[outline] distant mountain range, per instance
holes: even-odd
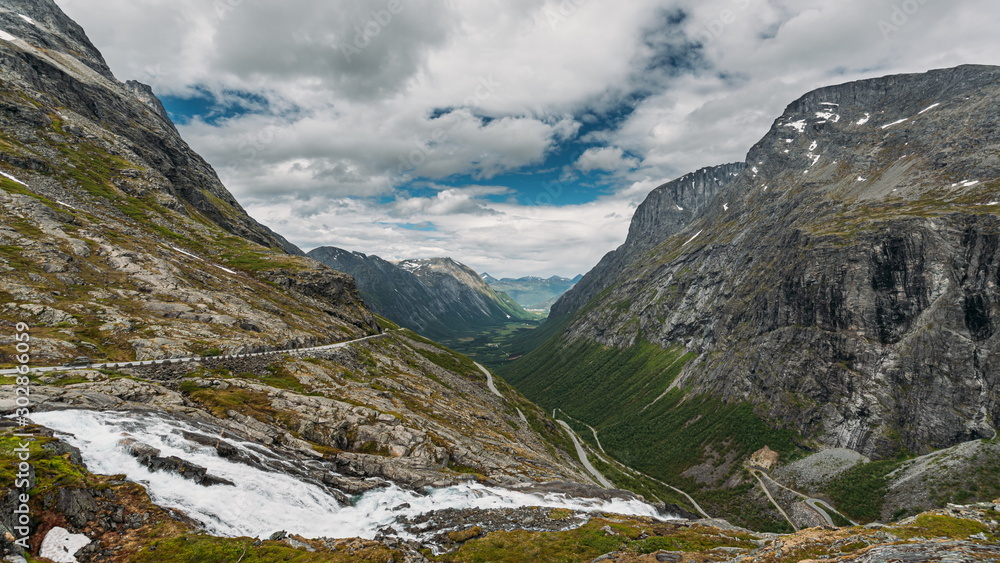
[[[506,294],[493,289],[472,269],[449,258],[437,258],[391,262],[378,257],[327,246],[312,250],[307,255],[337,270],[354,276],[365,303],[377,313],[406,327],[432,338],[450,338],[459,333],[499,325],[512,320],[529,320],[537,317],[526,311]]]
[[[483,273],[481,278],[496,291],[504,292],[525,309],[534,311],[543,310],[547,312],[556,301],[582,279],[583,275],[578,275],[572,279],[559,276],[544,278],[533,276],[524,277],[515,279],[509,278],[498,279],[487,273]]]

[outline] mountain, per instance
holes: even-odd
[[[118,82],[82,30],[50,0],[0,0],[0,326],[0,558],[17,561],[25,551],[60,561],[163,561],[182,550],[206,549],[186,560],[245,559],[224,551],[228,538],[302,529],[318,522],[362,523],[341,529],[331,524],[327,534],[382,535],[400,557],[421,547],[399,547],[395,518],[430,518],[437,507],[422,495],[432,486],[446,497],[439,507],[469,508],[485,494],[522,509],[527,502],[580,508],[583,515],[593,507],[654,514],[658,511],[629,493],[601,490],[579,461],[569,435],[547,414],[476,363],[373,314],[365,305],[352,277],[317,262],[247,215],[207,163],[183,141],[147,85]],[[485,285],[476,274],[447,259],[406,264],[440,298],[463,299],[498,319],[505,304],[460,294]],[[300,558],[320,545],[274,542],[247,556],[257,561],[281,559],[274,550]],[[352,503],[382,507],[365,516]],[[436,521],[457,522],[448,512]]]
[[[548,310],[554,302],[584,277],[579,275],[572,279],[556,276],[545,278],[531,276],[514,279],[510,278],[497,279],[487,274],[482,274],[482,278],[496,291],[505,293],[521,306],[529,310]]]
[[[450,338],[461,332],[474,331],[512,321],[535,318],[505,294],[492,289],[473,270],[449,258],[408,260],[392,263],[375,256],[370,256],[333,247],[321,247],[308,252],[309,256],[337,270],[348,273],[355,278],[365,302],[377,313],[431,338]]]
[[[1000,416],[998,354],[1000,191],[996,113],[989,110],[1000,98],[1000,68],[964,66],[920,74],[891,76],[817,89],[794,101],[749,152],[745,163],[705,169],[657,188],[636,212],[626,244],[607,256],[552,308],[551,317],[535,337],[549,337],[537,350],[510,366],[504,375],[531,398],[595,427],[605,449],[634,467],[665,480],[711,491],[710,505],[722,513],[747,512],[748,476],[736,470],[749,454],[767,445],[785,458],[820,448],[845,448],[874,459],[889,460],[995,436]]]
[[[50,2],[6,2],[0,15],[2,83],[0,87],[0,201],[4,218],[0,235],[0,269],[5,271],[0,287],[0,318],[9,323],[24,321],[36,327],[34,360],[57,361],[82,355],[115,360],[171,357],[212,348],[233,351],[328,341],[378,332],[374,316],[364,308],[351,278],[293,254],[300,251],[248,216],[220,182],[212,168],[181,139],[146,86],[117,81],[81,29]]]

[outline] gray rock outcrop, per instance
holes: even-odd
[[[1000,148],[994,107],[1000,97],[1000,67],[964,66],[922,74],[892,76],[818,89],[793,102],[749,153],[745,167],[713,196],[703,189],[703,206],[686,224],[669,210],[678,202],[661,187],[636,213],[628,244],[606,259],[553,309],[567,325],[561,341],[585,340],[621,349],[645,339],[665,348],[680,345],[697,354],[674,383],[692,393],[709,393],[730,402],[751,401],[760,417],[831,447],[846,447],[876,458],[904,451],[924,452],[969,440],[994,437],[1000,414],[1000,374],[995,361],[1000,348],[1000,183]]]

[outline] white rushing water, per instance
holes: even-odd
[[[219,457],[214,448],[196,444],[183,437],[183,431],[216,438],[215,434],[180,421],[158,417],[149,413],[107,412],[68,410],[33,414],[34,421],[67,435],[59,437],[80,449],[89,470],[94,473],[126,475],[129,479],[143,484],[156,504],[181,510],[204,525],[209,532],[217,535],[265,537],[280,529],[308,537],[352,537],[373,538],[378,530],[391,524],[400,516],[412,516],[448,508],[507,508],[536,506],[651,516],[659,516],[653,506],[637,501],[565,498],[562,494],[541,495],[490,487],[475,483],[430,490],[424,495],[392,486],[371,491],[357,498],[352,505],[343,506],[321,487],[282,473],[266,471]],[[208,474],[232,481],[235,485],[202,486],[168,471],[151,471],[126,452],[119,442],[128,437],[159,449],[162,457],[175,456],[208,469]],[[226,439],[244,452],[260,457],[278,458],[257,444]]]

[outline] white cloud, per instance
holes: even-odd
[[[288,197],[248,202],[249,212],[308,249],[318,246],[332,245],[378,255],[387,259],[451,256],[479,271],[502,272],[506,275],[573,275],[588,271],[608,249],[620,243],[627,233],[628,219],[634,211],[634,201],[627,197],[609,197],[588,204],[561,206],[528,206],[490,201],[483,196],[505,193],[505,188],[476,188],[468,190],[449,189],[430,197],[400,198],[387,205],[379,205],[369,200],[346,198],[332,199],[316,196],[303,200]],[[414,230],[408,225],[433,226],[436,230]]]
[[[247,115],[212,125],[196,121],[180,128],[187,141],[217,167],[230,188],[258,218],[305,247],[326,244],[401,257],[450,254],[497,274],[580,273],[624,239],[631,207],[658,183],[704,166],[740,160],[790,101],[817,87],[862,78],[973,63],[1000,63],[1000,53],[988,0],[635,0],[619,3],[576,0],[406,0],[390,15],[390,0],[289,0],[280,3],[237,0],[57,0],[87,31],[118,76],[150,82],[158,93],[185,93],[197,86],[224,97],[241,90],[265,97],[272,115]],[[528,207],[493,202],[497,195],[446,187],[433,196],[413,198],[397,189],[411,179],[434,181],[464,173],[486,184],[497,175],[542,163],[602,112],[627,102],[635,105],[631,114],[582,140],[594,144],[571,169],[612,172],[618,193],[588,205]],[[394,225],[433,222],[438,231],[412,231]]]
[[[593,171],[602,171],[611,172],[626,171],[637,168],[639,164],[639,160],[633,157],[627,157],[622,149],[617,147],[594,147],[587,150],[580,156],[575,164],[576,168],[585,173]]]
[[[683,24],[687,35],[704,43],[703,55],[706,69],[676,78],[639,104],[635,112],[617,129],[592,136],[593,140],[617,146],[643,158],[642,174],[657,173],[664,177],[675,176],[709,165],[743,160],[748,149],[762,136],[790,102],[809,91],[824,86],[895,73],[917,72],[969,63],[1000,64],[1000,45],[993,38],[995,33],[984,14],[991,13],[992,4],[984,0],[963,0],[955,2],[880,0],[845,0],[837,3],[814,0],[707,0],[685,3],[689,17]],[[894,22],[906,21],[886,35],[882,24]],[[912,15],[902,11],[902,5],[919,7]]]

